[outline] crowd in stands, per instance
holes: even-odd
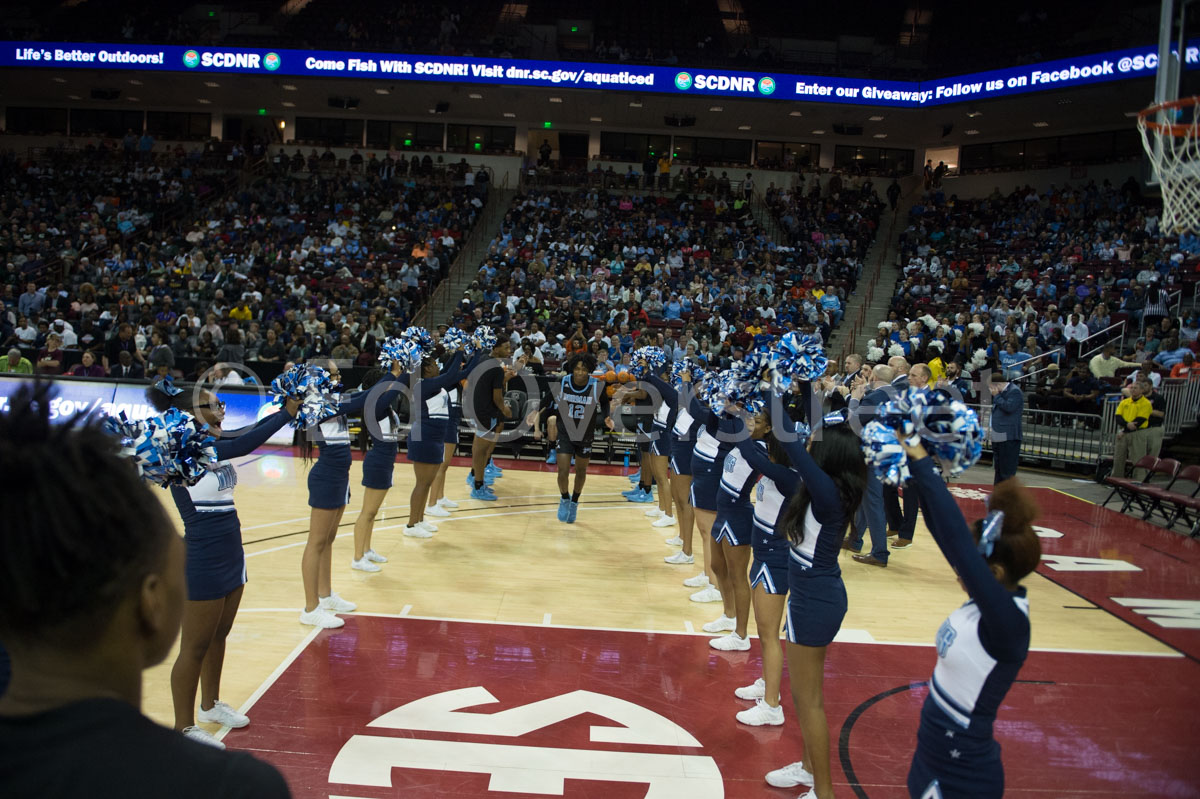
[[[193,377],[218,364],[280,362],[327,354],[373,364],[378,341],[404,326],[443,277],[485,201],[487,192],[443,179],[360,172],[306,173],[272,172],[241,188],[232,185],[203,201],[209,181],[170,153],[122,166],[88,152],[61,152],[34,163],[8,154],[0,163],[7,184],[15,188],[0,200],[0,239],[5,251],[0,319],[0,370],[138,377],[177,372]],[[239,374],[222,365],[218,376],[235,383]]]
[[[477,273],[447,322],[464,326],[485,322],[505,331],[530,363],[554,363],[575,352],[590,349],[607,370],[619,368],[642,332],[656,337],[674,358],[693,357],[712,365],[728,364],[763,337],[787,329],[801,329],[828,339],[855,288],[877,224],[879,203],[869,194],[829,196],[773,190],[770,197],[783,237],[772,237],[760,225],[741,196],[730,203],[720,194],[655,195],[590,188],[568,192],[530,191],[515,198]]]
[[[882,362],[899,355],[911,362],[926,362],[937,372],[952,362],[967,372],[997,369],[1009,380],[1027,379],[1032,408],[1097,415],[1105,396],[1140,375],[1157,383],[1163,377],[1192,377],[1200,321],[1192,311],[1178,311],[1191,306],[1200,251],[1194,236],[1172,237],[1159,227],[1159,203],[1143,199],[1133,179],[1117,188],[1108,183],[1055,187],[1040,192],[1027,186],[1005,195],[997,191],[982,199],[964,200],[933,189],[912,210],[901,240],[902,275],[896,284],[889,312],[867,350],[867,362]]]

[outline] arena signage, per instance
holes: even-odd
[[[596,89],[624,88],[632,91],[917,108],[1152,76],[1158,67],[1157,48],[1149,46],[920,82],[884,81],[753,71],[694,69],[681,67],[371,53],[343,51],[272,50],[257,48],[208,48],[168,45],[123,45],[62,43],[0,42],[0,67],[93,68],[173,72],[209,72],[307,77],[375,78],[530,87]],[[1193,40],[1185,49],[1185,68],[1194,69],[1200,62],[1200,40]]]

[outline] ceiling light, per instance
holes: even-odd
[[[517,115],[513,112],[504,112],[502,117],[509,118],[516,118]]]
[[[798,110],[794,110],[789,113],[789,116],[794,117],[800,117],[802,116],[802,112]]]
[[[281,88],[287,91],[296,91],[297,87],[292,84],[281,84]]]
[[[639,108],[643,107],[643,102],[635,100],[629,102],[629,107],[634,108]]]
[[[476,93],[471,93],[468,95],[469,99],[479,100],[483,98],[482,94]]]
[[[713,106],[709,108],[710,113],[711,112],[721,112],[724,110],[722,106]]]
[[[387,88],[377,88],[373,91],[379,95],[389,95],[391,92],[391,90]]]
[[[751,125],[740,125],[739,127],[738,125],[738,130],[746,131],[751,129]]]
[[[822,129],[816,129],[811,131],[812,134],[817,135],[823,135],[827,132],[826,131]]]
[[[1139,115],[1139,111],[1128,111],[1123,113],[1126,118],[1135,118]]]
[[[977,135],[981,132],[980,131],[976,129],[969,129],[965,131],[964,130],[965,135]]]
[[[52,80],[57,83],[63,84],[62,83],[67,83],[66,79],[59,77],[54,77]]]
[[[68,95],[68,98],[72,100],[78,100],[82,99],[80,95],[70,94],[72,95]]]
[[[429,114],[436,114],[437,112],[435,108],[431,108],[427,110]]]
[[[285,107],[295,107],[295,103],[288,101],[284,101],[280,104]]]
[[[876,133],[878,134],[873,134],[873,138],[880,139],[886,139],[888,134],[884,133]]]
[[[202,98],[198,98],[197,101],[199,104],[203,104],[206,105],[211,104],[211,101],[207,99]]]
[[[603,122],[602,117],[597,116],[593,116],[589,118],[591,122]]]
[[[1057,105],[1064,105],[1071,104],[1073,101],[1069,98],[1062,98],[1057,100]]]
[[[211,88],[218,88],[220,84],[214,81],[204,81],[204,86]]]
[[[976,110],[972,109],[967,112],[967,116],[970,118],[975,118],[981,116],[983,112]]]
[[[561,97],[550,97],[548,102],[555,103],[562,103],[563,101]]]
[[[129,96],[128,95],[127,100],[132,102],[136,102],[140,101],[140,98],[133,96]]]
[[[1049,126],[1049,123],[1044,121],[1033,122],[1033,127],[1043,128]]]
[[[128,82],[132,85],[143,85],[143,82],[139,80],[135,79],[130,79]]]
[[[871,121],[876,122],[884,120],[884,116],[880,115],[874,115],[867,118]]]

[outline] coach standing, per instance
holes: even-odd
[[[995,474],[994,483],[999,483],[1016,475],[1018,466],[1021,436],[1021,418],[1024,406],[1024,395],[1015,383],[995,380],[1003,373],[997,372],[993,374],[993,381],[989,383],[989,390],[992,396],[992,410],[990,424],[990,436],[992,441],[993,461]]]

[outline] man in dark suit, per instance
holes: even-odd
[[[1021,421],[1024,405],[1024,394],[1015,383],[1003,381],[1002,373],[994,372],[988,387],[992,400],[992,410],[989,428],[989,433],[992,443],[993,460],[995,473],[994,483],[999,483],[1016,475],[1019,461],[1020,444],[1022,435]]]
[[[904,490],[902,504],[894,488],[889,492],[885,486],[885,509],[889,522],[888,537],[895,536],[892,545],[892,550],[905,549],[911,546],[917,518],[921,508],[916,490],[908,487]],[[930,387],[931,371],[926,364],[916,363],[910,367],[907,379],[910,387],[920,390]]]
[[[136,379],[141,379],[145,377],[145,373],[143,368],[140,364],[135,363],[130,352],[126,350],[121,350],[118,354],[118,363],[112,366],[108,375],[113,378]]]
[[[851,531],[842,547],[851,550],[856,562],[886,568],[890,552],[887,543],[887,532],[883,501],[884,486],[868,468],[865,491]],[[850,409],[860,434],[863,427],[875,418],[878,408],[891,398],[890,384],[895,375],[890,366],[880,365],[874,368],[870,385],[860,378],[855,383],[850,395]],[[861,554],[864,527],[869,530],[872,546],[869,554]]]

